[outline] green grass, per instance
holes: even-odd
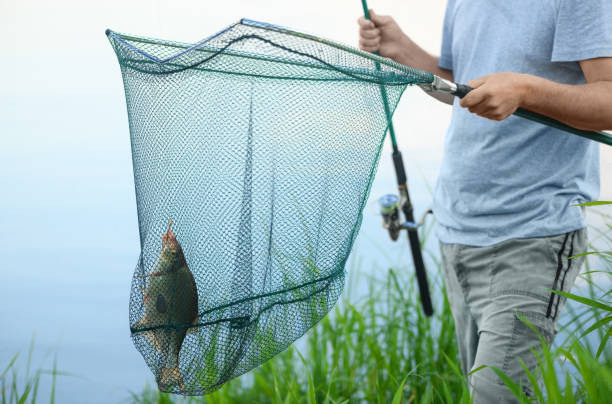
[[[32,372],[32,360],[34,348],[34,338],[32,338],[25,361],[25,369],[21,373],[18,367],[20,363],[20,353],[15,354],[0,374],[0,399],[2,404],[33,404],[40,401],[39,388],[42,382],[50,382],[49,403],[54,404],[55,400],[56,385],[58,376],[68,376],[70,375],[57,369],[57,358],[54,356],[52,369],[39,368]]]
[[[196,398],[186,398],[160,393],[153,385],[131,394],[130,402],[167,404],[174,403],[392,403],[470,403],[470,398],[465,379],[461,374],[452,318],[439,273],[435,266],[430,271],[431,287],[436,307],[435,317],[429,319],[422,315],[412,271],[406,268],[393,268],[368,281],[369,290],[364,299],[352,302],[345,298],[297,344],[242,377],[230,381],[212,395]],[[543,384],[537,384],[537,374],[528,374],[538,403],[612,403],[612,291],[608,289],[612,279],[612,253],[602,246],[612,246],[612,215],[602,214],[605,224],[604,229],[591,229],[591,237],[600,247],[600,251],[589,255],[587,259],[597,263],[587,267],[581,277],[587,281],[582,296],[563,294],[569,299],[561,326],[565,339],[557,338],[557,345],[551,349],[544,345],[538,355]],[[2,403],[35,403],[41,377],[52,375],[51,403],[54,401],[55,377],[61,374],[55,367],[50,371],[40,370],[30,375],[29,359],[24,378],[18,378],[15,366],[17,355],[1,374]],[[505,377],[506,383],[522,403],[531,403],[522,393],[522,388]],[[350,277],[363,276],[352,272]],[[608,282],[602,282],[602,277],[607,277]]]
[[[293,347],[243,377],[229,381],[222,389],[205,397],[185,399],[160,393],[153,387],[133,396],[134,403],[331,403],[470,403],[470,398],[465,378],[461,375],[452,318],[438,271],[431,271],[432,292],[437,304],[435,316],[431,320],[422,316],[412,272],[404,268],[388,269],[382,281],[374,279],[367,281],[370,288],[367,299],[353,304],[345,299],[298,343],[302,352]],[[568,337],[553,348],[544,345],[538,354],[542,384],[538,384],[537,373],[528,373],[538,403],[609,403],[612,399],[612,344],[606,344],[612,333],[612,304],[609,299],[612,291],[601,289],[601,276],[608,276],[612,279],[612,253],[605,251],[591,252],[601,258],[596,269],[588,266],[581,277],[587,281],[586,296],[563,294],[572,302],[566,305],[567,313],[562,318],[561,330]],[[597,243],[612,246],[612,216],[603,214],[605,229],[591,229],[591,235]],[[521,386],[517,386],[500,371],[496,371],[523,404],[533,402],[523,395]]]
[[[440,402],[470,402],[465,380],[461,374],[452,317],[440,276],[433,276],[432,292],[437,298],[436,316],[430,319],[423,316],[414,279],[408,267],[387,269],[386,276],[369,277],[367,297],[352,304],[347,296],[297,344],[246,375],[228,382],[218,391],[202,398],[182,398],[158,392],[155,387],[147,386],[142,393],[132,395],[133,402],[138,403],[340,403],[366,402],[371,403]],[[350,277],[362,277],[359,273],[352,272]]]
[[[308,333],[301,345],[305,345],[301,352],[292,347],[243,377],[230,381],[220,390],[203,398],[183,400],[192,403],[243,403],[247,402],[274,403],[339,403],[348,402],[395,403],[418,402],[458,402],[469,402],[464,380],[459,371],[460,366],[454,336],[454,327],[448,304],[440,299],[437,316],[432,319],[425,318],[416,299],[416,289],[411,277],[404,271],[389,270],[384,281],[370,280],[368,298],[354,305],[345,300]],[[183,402],[178,398],[160,393],[154,388],[147,388],[142,394],[133,396],[134,403]],[[434,289],[441,290],[439,282]]]

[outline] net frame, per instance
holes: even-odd
[[[107,35],[117,55],[123,74],[131,137],[141,245],[141,255],[134,275],[130,300],[130,325],[134,343],[155,375],[161,390],[192,395],[212,392],[228,380],[246,372],[282,351],[323,317],[337,300],[344,284],[345,264],[360,226],[364,207],[378,162],[388,122],[380,98],[380,85],[387,89],[393,110],[407,85],[431,83],[433,76],[380,57],[331,41],[272,25],[244,19],[195,45],[127,35],[107,30]],[[261,241],[252,238],[257,207],[253,202],[253,191],[260,185],[254,172],[257,159],[256,147],[262,136],[256,128],[263,123],[256,119],[261,110],[254,98],[253,88],[270,82],[307,91],[322,87],[362,97],[347,108],[367,115],[351,129],[370,144],[366,159],[358,164],[351,154],[363,154],[363,144],[345,135],[336,135],[334,152],[327,156],[334,164],[321,160],[322,168],[319,174],[307,164],[300,166],[302,170],[311,171],[328,181],[333,174],[344,175],[344,181],[352,181],[346,173],[335,166],[340,160],[359,168],[362,179],[350,185],[350,202],[342,202],[350,212],[346,234],[334,237],[327,235],[338,247],[325,247],[322,252],[333,265],[320,265],[311,251],[309,261],[284,257],[295,272],[310,272],[310,278],[287,282],[284,287],[259,288],[261,293],[252,293],[261,273],[254,272],[253,253]],[[234,294],[233,298],[212,300],[219,304],[210,304],[201,242],[196,241],[202,232],[193,216],[184,212],[203,208],[175,197],[175,193],[194,193],[179,172],[185,168],[175,161],[191,157],[183,149],[202,146],[201,142],[193,142],[189,126],[194,117],[171,115],[186,108],[177,104],[175,85],[187,92],[192,89],[170,81],[173,77],[192,80],[220,77],[233,85],[244,85],[245,81],[252,87],[238,94],[241,102],[224,101],[241,111],[241,133],[234,139],[225,139],[238,145],[240,181],[228,179],[240,191],[231,194],[242,202],[235,208],[234,239],[228,242],[240,246],[233,249],[234,270],[226,271],[226,279],[213,285]],[[174,232],[185,253],[186,264],[194,274],[199,298],[197,323],[141,324],[147,316],[145,298],[151,291],[146,279],[160,266],[159,240],[166,229],[168,218],[175,221]],[[316,126],[285,131],[303,137],[314,131],[319,137],[334,133],[327,126],[334,121],[338,129],[338,118],[319,110],[308,117]],[[306,223],[307,230],[300,234],[309,241],[297,248],[285,241],[287,250],[319,250],[319,242],[325,245],[326,237],[308,235],[315,219],[294,208],[295,222]],[[155,343],[166,346],[179,340],[175,371],[168,372],[168,354],[155,349]],[[320,193],[320,198],[310,204],[319,203],[323,210],[330,211],[326,195],[304,177],[289,192],[302,187]],[[344,190],[327,185],[333,203],[338,203]],[[151,143],[175,142],[183,144],[178,151],[163,145],[152,147]],[[273,318],[279,307],[296,307],[285,311],[283,322]],[[343,220],[337,212],[327,216],[335,225],[343,226]],[[291,330],[285,329],[289,318],[299,318],[300,325]],[[301,101],[289,94],[288,106]],[[265,175],[282,177],[274,168]],[[166,98],[174,99],[174,105],[165,106]],[[163,380],[175,374],[173,384]],[[286,154],[295,157],[300,151],[292,150]],[[299,224],[288,229],[300,233]],[[197,331],[189,335],[181,332],[192,329]],[[223,112],[206,105],[209,111]],[[327,225],[318,219],[318,228]],[[156,117],[160,109],[166,116]],[[317,110],[312,102],[308,108]],[[171,303],[182,304],[176,298]]]

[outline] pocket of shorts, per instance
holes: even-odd
[[[493,298],[504,295],[522,295],[531,297],[539,300],[544,304],[548,302],[550,288],[557,268],[556,259],[551,256],[551,244],[547,238],[530,238],[509,240],[497,246],[495,258],[491,268],[491,276],[490,293]]]
[[[551,345],[555,335],[554,325],[553,320],[538,312],[521,312],[514,315],[511,340],[505,355],[502,371],[517,383],[522,382],[525,393],[529,395],[532,391],[532,387],[520,363],[519,358],[521,359],[529,370],[533,372],[537,366],[537,358],[532,351],[541,352],[541,342],[539,337],[542,336],[545,342],[549,347]],[[518,315],[522,315],[537,331],[532,330]]]

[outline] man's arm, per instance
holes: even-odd
[[[381,56],[388,57],[400,63],[417,69],[426,71],[451,81],[453,81],[452,71],[440,68],[438,65],[439,58],[430,54],[409,38],[401,29],[392,17],[375,14],[373,10],[370,10],[370,16],[371,20],[367,20],[363,17],[358,18],[359,32],[359,45],[361,49],[370,52],[374,52],[378,51]],[[448,104],[452,104],[454,96],[447,94],[432,92],[427,92],[428,94],[437,99]]]
[[[587,130],[605,130],[612,129],[612,58],[597,58],[581,61],[580,65],[588,82],[583,85],[568,85],[555,82],[531,75],[514,73],[501,73],[485,76],[466,83],[474,89],[460,101],[460,105],[479,115],[489,119],[502,120],[508,117],[520,107],[553,118],[580,129]]]

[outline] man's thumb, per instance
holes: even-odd
[[[370,16],[370,20],[377,26],[381,25],[385,25],[389,20],[389,16],[379,15],[375,13],[373,9],[369,9]]]

